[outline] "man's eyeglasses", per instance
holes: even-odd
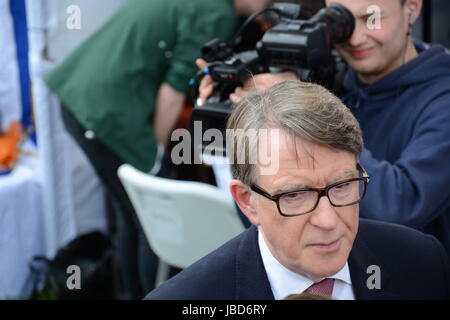
[[[343,181],[337,182],[324,188],[307,188],[299,190],[280,193],[275,195],[271,195],[266,191],[255,184],[250,185],[251,190],[277,203],[278,212],[283,216],[299,216],[311,212],[315,210],[322,196],[326,196],[334,207],[343,207],[353,205],[360,202],[364,197],[368,183],[370,182],[370,178],[365,170],[357,163],[357,170],[361,173],[361,177],[348,179]]]

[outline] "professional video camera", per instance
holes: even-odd
[[[297,73],[301,80],[315,82],[333,90],[337,71],[337,61],[340,57],[332,51],[334,45],[348,40],[353,33],[355,26],[355,20],[351,12],[345,7],[339,4],[332,4],[328,7],[321,10],[309,20],[295,20],[300,16],[301,6],[296,4],[282,3],[277,3],[254,14],[247,19],[230,43],[226,43],[215,39],[207,43],[202,49],[202,56],[208,63],[207,72],[216,83],[215,92],[204,105],[196,105],[191,117],[191,133],[194,121],[202,121],[202,131],[212,128],[223,130],[231,108],[231,103],[227,97],[247,79],[255,74],[267,72],[292,70]],[[240,35],[247,24],[257,16],[267,12],[274,12],[278,17],[280,22],[266,32],[256,46],[256,50],[240,52],[236,52],[236,48]]]

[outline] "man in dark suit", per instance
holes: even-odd
[[[228,122],[227,145],[234,179],[230,185],[231,192],[238,205],[254,226],[186,269],[148,294],[146,299],[283,299],[290,294],[311,293],[339,299],[450,299],[450,261],[442,245],[433,237],[403,226],[367,220],[359,219],[359,203],[364,197],[370,178],[358,162],[363,146],[360,127],[351,112],[332,94],[320,86],[294,81],[280,83],[265,92],[248,95],[237,105]]]

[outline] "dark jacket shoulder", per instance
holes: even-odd
[[[404,226],[370,220],[361,219],[357,236],[348,261],[354,291],[356,299],[450,299],[450,271],[449,260],[444,249],[436,238]],[[257,228],[253,226],[247,230],[164,283],[147,295],[144,299],[202,300],[215,299],[219,300],[246,299],[274,299],[258,247]],[[381,279],[379,288],[369,288],[368,283],[372,266],[378,267]]]
[[[257,236],[257,228],[253,226],[242,233],[159,286],[145,297],[145,299],[197,300],[198,299],[205,300],[212,299],[216,300],[243,299],[251,299],[244,290],[250,290],[261,299],[271,299],[271,292],[260,254],[258,249]]]
[[[405,226],[371,220],[361,219],[358,233],[349,260],[350,269],[355,295],[360,298],[405,299],[450,299],[450,262],[445,250],[442,245],[435,237]],[[381,288],[368,288],[367,281],[374,269],[369,266],[374,266],[379,270],[381,278]]]

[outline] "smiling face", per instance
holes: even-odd
[[[347,7],[354,14],[356,21],[355,30],[350,40],[342,44],[336,45],[336,48],[342,57],[359,76],[361,80],[367,83],[372,83],[393,71],[415,57],[417,53],[411,40],[407,35],[409,28],[409,21],[411,16],[411,23],[419,16],[421,7],[421,1],[415,0],[408,0],[406,4],[402,5],[400,0],[391,0],[387,1],[383,0],[326,0],[327,5],[333,3],[339,3]],[[378,6],[381,10],[381,28],[371,30],[367,25],[368,19],[373,15],[367,13],[368,8],[374,5]]]
[[[351,250],[358,228],[359,209],[358,204],[346,207],[333,207],[327,197],[322,197],[315,210],[307,214],[294,217],[284,217],[279,214],[276,203],[255,193],[251,193],[248,207],[240,206],[254,225],[258,225],[263,233],[264,238],[272,254],[279,262],[292,271],[316,280],[335,274],[344,266]],[[259,175],[255,183],[273,195],[285,191],[297,190],[301,187],[323,187],[348,178],[358,177],[355,156],[347,151],[339,151],[313,143],[298,142],[294,144],[291,138],[282,132],[280,136],[279,154],[279,171],[273,175]]]

